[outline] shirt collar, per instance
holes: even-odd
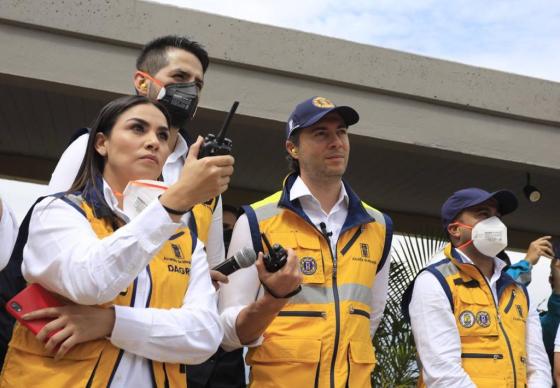
[[[128,217],[118,206],[118,200],[115,194],[110,187],[107,182],[103,178],[103,194],[106,202],[109,208],[116,214],[121,218],[127,222],[130,221]]]
[[[168,157],[166,162],[168,163],[172,163],[186,156],[186,155],[188,151],[188,145],[186,141],[181,134],[178,134],[177,141],[175,148],[171,154]]]
[[[507,265],[504,261],[496,257],[493,257],[494,265],[494,274],[500,274],[502,271]],[[472,264],[474,265],[473,261],[464,253],[461,251],[457,249],[454,250],[460,255],[463,262],[465,263]]]
[[[298,176],[289,191],[290,201],[305,197],[310,197],[315,202],[320,205],[319,202],[313,194],[312,194],[307,186],[300,176]],[[344,184],[340,183],[341,187],[337,201],[333,209],[343,202],[348,207],[349,197]]]

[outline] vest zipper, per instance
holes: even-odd
[[[103,353],[103,351],[102,351],[99,356],[97,360],[91,375],[90,376],[86,385],[86,388],[90,388],[92,385],[97,369],[98,366]]]
[[[505,311],[503,312],[507,314],[511,308],[515,297],[516,295],[516,290],[512,290],[512,293],[509,301],[504,310]]]
[[[351,363],[350,362],[350,349],[348,349],[347,354],[347,370],[348,370],[347,374],[347,378],[345,386],[345,388],[350,388],[349,385],[350,367]]]
[[[351,248],[354,243],[362,233],[362,227],[360,226],[352,237],[348,242],[341,250],[341,254],[343,255]]]
[[[318,311],[280,311],[277,316],[294,317],[313,317],[326,318],[326,312]]]
[[[350,309],[349,313],[351,314],[360,315],[365,317],[369,319],[370,319],[370,315],[367,311],[359,309],[356,309],[352,307],[350,307]]]
[[[109,381],[107,385],[109,387],[111,384],[115,374],[117,370],[121,360],[124,353],[124,351],[122,348],[119,352],[118,356],[112,371],[110,377]],[[129,306],[133,307],[135,303],[135,299],[136,295],[138,278],[135,278],[133,282],[131,299]]]
[[[504,336],[508,349],[512,366],[513,372],[514,388],[518,387],[517,386],[517,380],[515,362],[511,345],[509,338],[504,328],[502,323],[499,309],[496,301],[492,294],[492,298],[497,314],[497,320],[500,328]],[[484,280],[490,292],[492,293],[492,290],[486,278],[479,268],[473,265],[478,271]]]
[[[500,360],[504,358],[505,357],[501,354],[495,354],[475,353],[461,353],[461,358],[476,358],[487,359],[485,358],[491,359]]]
[[[334,388],[334,378],[335,366],[340,337],[340,306],[338,290],[337,283],[337,260],[336,251],[334,254],[331,245],[329,234],[326,229],[326,225],[322,222],[320,225],[321,229],[321,233],[325,239],[328,245],[332,260],[333,264],[333,272],[332,276],[333,288],[333,294],[335,306],[335,337],[334,341],[333,354],[331,363],[330,374],[330,387]]]

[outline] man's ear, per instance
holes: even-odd
[[[456,238],[458,239],[460,238],[460,234],[459,229],[458,231],[459,225],[455,222],[451,222],[447,227],[447,231],[450,237]]]
[[[101,156],[106,157],[107,155],[107,137],[102,133],[100,132],[95,135],[94,146],[95,149]]]
[[[134,75],[134,85],[138,95],[146,96],[148,92],[148,81],[145,76],[140,73],[142,72],[137,71]]]
[[[292,142],[289,140],[287,140],[285,144],[285,147],[289,155],[294,159],[298,159],[297,154],[298,154],[298,150],[296,145]]]

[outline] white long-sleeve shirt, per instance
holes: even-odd
[[[15,215],[5,201],[0,198],[0,200],[2,207],[2,215],[0,219],[0,270],[2,270],[7,264],[9,260],[17,238],[18,230],[18,226]]]
[[[456,320],[445,292],[438,280],[431,272],[424,271],[416,279],[409,308],[411,323],[415,341],[422,367],[424,381],[428,387],[476,388],[476,386],[462,367],[461,352],[461,342]],[[532,302],[526,326],[527,364],[528,388],[552,387],[550,364],[542,340],[542,331],[538,315]],[[488,281],[495,301],[497,301],[496,281],[500,278],[502,270],[506,264],[498,258],[494,258],[494,272]],[[471,260],[458,250],[465,262],[473,264]]]
[[[222,285],[219,294],[219,307],[222,324],[224,328],[224,338],[222,345],[227,351],[243,346],[238,338],[235,325],[239,312],[248,305],[255,301],[262,293],[261,286],[255,265],[239,270],[229,276],[229,283]],[[333,252],[343,224],[348,213],[348,196],[343,184],[337,202],[328,214],[322,210],[319,202],[311,193],[299,176],[295,181],[290,191],[290,201],[299,198],[303,211],[318,228],[320,223],[324,222],[328,231],[333,233],[330,239]],[[370,331],[373,336],[380,322],[386,304],[390,261],[390,256],[377,275],[376,280],[372,288],[372,311],[370,321]],[[228,253],[228,257],[246,247],[253,248],[247,216],[242,214],[234,228]],[[259,346],[262,342],[262,337],[247,346]]]
[[[70,188],[76,177],[86,151],[89,134],[84,134],[71,143],[62,155],[52,174],[47,193],[56,193],[65,191]],[[223,221],[222,200],[220,195],[216,208],[213,213],[212,223],[209,230],[208,239],[206,246],[207,252],[207,259],[210,267],[213,267],[223,261],[225,251],[223,239]],[[163,168],[162,175],[165,183],[169,185],[175,183],[179,179],[185,160],[188,149],[188,145],[182,136],[178,135],[177,143],[174,150],[169,156],[166,161]],[[189,213],[184,218],[185,225],[188,225],[188,221]]]
[[[157,199],[149,205],[139,215],[106,238],[99,239],[84,216],[66,202],[50,197],[40,202],[34,210],[29,227],[29,239],[24,249],[23,274],[27,281],[40,283],[46,288],[79,304],[88,305],[99,304],[111,301],[137,278],[137,288],[134,307],[115,306],[116,320],[110,339],[115,346],[125,350],[113,380],[112,387],[134,387],[145,386],[151,380],[148,359],[165,362],[195,364],[203,362],[215,352],[223,335],[217,311],[217,296],[211,282],[203,245],[199,240],[192,256],[190,284],[180,308],[168,309],[145,308],[149,292],[150,282],[146,267],[153,257],[181,225],[172,221]],[[117,201],[110,189],[105,183],[104,190],[105,198],[111,209],[125,219],[125,215],[116,207]]]

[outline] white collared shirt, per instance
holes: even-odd
[[[455,318],[448,299],[443,288],[435,276],[428,271],[424,271],[415,280],[412,298],[409,306],[409,310],[413,334],[421,363],[424,381],[428,387],[435,387],[472,388],[476,387],[462,367],[461,352],[461,341]],[[532,302],[526,326],[527,367],[528,387],[548,387],[552,385],[550,364],[542,340],[542,331],[539,318],[535,307]],[[494,271],[490,279],[486,279],[490,286],[494,299],[497,304],[497,295],[496,284],[501,275],[502,270],[506,265],[501,259],[494,258]],[[462,252],[457,250],[465,263],[474,264],[471,260]]]
[[[232,350],[243,346],[238,338],[235,325],[239,312],[248,305],[255,301],[261,291],[261,286],[255,265],[239,270],[229,276],[229,283],[221,286],[219,294],[219,308],[224,329],[224,339],[221,345],[227,350]],[[332,232],[331,241],[331,247],[335,246],[348,212],[348,195],[342,183],[340,193],[336,203],[328,214],[322,210],[319,202],[311,193],[301,178],[297,177],[290,191],[290,201],[299,198],[304,212],[320,231],[320,223],[324,222],[328,232]],[[372,338],[382,317],[387,297],[390,261],[390,255],[377,275],[372,290],[372,309],[370,321],[370,331]],[[228,257],[246,247],[253,248],[247,215],[242,215],[235,225],[228,253]],[[251,347],[261,345],[262,337],[247,346]]]
[[[223,333],[217,312],[217,297],[209,275],[203,244],[199,240],[193,253],[189,288],[184,297],[182,307],[174,309],[145,308],[148,300],[150,281],[146,267],[153,257],[181,225],[172,221],[157,199],[148,205],[140,214],[106,238],[99,239],[86,218],[72,206],[62,200],[49,197],[40,202],[34,209],[29,228],[29,238],[24,250],[23,274],[28,282],[38,282],[46,288],[79,304],[92,305],[110,302],[137,278],[137,287],[134,307],[115,306],[116,319],[110,340],[117,347],[125,350],[112,382],[111,387],[136,387],[149,385],[151,378],[148,359],[166,362],[196,364],[203,362],[214,353],[222,338]],[[117,201],[108,185],[104,184],[104,197],[110,208],[126,220],[126,216],[116,207]]]
[[[54,193],[63,192],[69,189],[77,176],[79,168],[86,152],[89,134],[84,134],[71,143],[62,155],[53,172],[48,187],[47,193]],[[220,195],[216,208],[213,213],[212,223],[209,231],[207,244],[207,259],[210,267],[213,267],[223,261],[225,251],[223,239],[222,200]],[[165,183],[169,185],[175,183],[179,179],[185,160],[186,155],[188,151],[188,146],[184,138],[179,134],[175,148],[166,161],[163,168],[162,175]],[[184,221],[188,226],[188,213]]]
[[[17,238],[18,230],[18,224],[15,215],[5,201],[0,198],[0,201],[2,205],[2,215],[0,219],[0,270],[2,270],[7,264],[9,260]]]

